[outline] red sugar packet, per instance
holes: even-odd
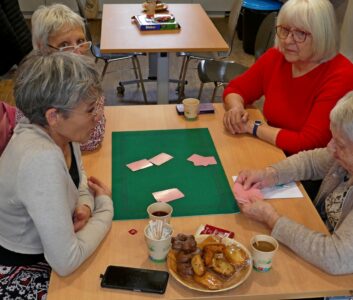
[[[234,237],[234,232],[224,229],[207,224],[205,225],[200,225],[200,226],[196,232],[196,235],[207,234],[213,235],[217,235],[223,237],[235,238]]]

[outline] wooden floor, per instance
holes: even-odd
[[[116,89],[119,81],[122,81],[134,79],[131,60],[125,60],[111,63],[108,68],[102,83],[106,98],[106,105],[117,105],[140,104],[144,104],[141,89],[134,84],[125,86],[125,91],[124,96],[117,96]],[[186,79],[188,81],[185,92],[186,97],[197,97],[200,84],[197,73],[197,61],[190,61]],[[254,57],[245,53],[242,48],[242,42],[236,39],[229,60],[233,60],[246,66],[250,66],[254,61]],[[0,99],[14,104],[12,93],[12,80],[14,72],[10,72],[10,74],[0,77]],[[170,56],[170,78],[177,79],[179,75],[182,59],[177,57],[173,52]],[[156,103],[156,82],[150,82],[145,84],[149,103]],[[99,42],[100,36],[100,21],[90,22],[90,26],[94,42]],[[214,24],[222,34],[226,33],[227,18],[212,18]],[[211,98],[213,88],[213,84],[206,84],[201,98],[201,102],[209,102]],[[141,57],[140,62],[144,78],[147,78],[148,70],[148,57]],[[169,99],[173,102],[177,101],[178,96],[175,90],[176,84],[171,83],[169,91]],[[222,89],[220,89],[215,101],[221,102]],[[104,63],[100,61],[96,64],[100,71],[102,70]]]

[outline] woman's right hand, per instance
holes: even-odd
[[[259,189],[276,185],[278,181],[278,175],[277,170],[272,167],[266,167],[265,169],[247,170],[245,170],[241,171],[237,177],[236,182],[237,182],[243,185],[244,189],[247,190],[251,187],[255,187]]]
[[[89,188],[93,191],[96,197],[102,195],[106,195],[110,197],[111,197],[111,191],[108,187],[95,177],[92,176],[88,178],[88,184]]]
[[[224,115],[223,122],[225,127],[230,133],[235,134],[242,133],[246,133],[246,124],[249,118],[248,112],[244,108],[243,100],[240,95],[236,94],[229,94],[225,99],[225,105],[226,111]]]

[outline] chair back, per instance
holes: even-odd
[[[228,35],[227,42],[229,46],[230,50],[229,51],[229,55],[231,54],[233,45],[236,35],[236,28],[243,2],[242,0],[233,0],[232,8],[231,9],[227,26],[228,31]]]
[[[265,52],[274,45],[274,41],[276,32],[275,27],[276,22],[277,12],[272,12],[265,17],[260,26],[256,36],[255,45],[255,52],[254,50],[255,59],[257,59]]]
[[[76,3],[78,8],[78,12],[79,14],[84,20],[86,35],[86,37],[88,41],[92,41],[92,36],[89,27],[88,21],[85,15],[84,7],[81,1],[82,0],[76,0]]]

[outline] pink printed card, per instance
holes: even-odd
[[[131,171],[135,171],[143,169],[154,165],[149,161],[147,159],[144,159],[130,163],[126,165]]]
[[[213,165],[217,164],[217,163],[216,159],[212,156],[209,156],[207,157],[196,154],[192,154],[187,160],[193,162],[194,166],[204,166]]]
[[[161,153],[148,160],[155,165],[159,166],[172,159],[173,157],[170,155],[166,153]]]
[[[184,195],[180,190],[176,188],[171,188],[173,189],[162,190],[164,191],[159,191],[152,193],[152,194],[156,201],[161,202],[168,202],[179,199],[184,197]]]

